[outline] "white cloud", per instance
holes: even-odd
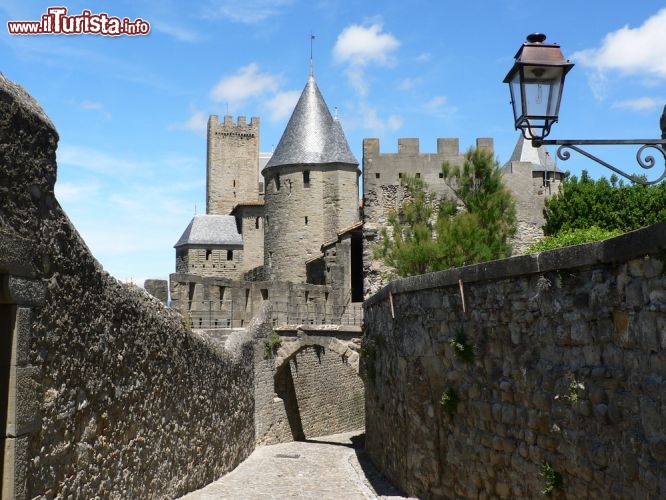
[[[448,99],[444,96],[436,96],[427,101],[423,106],[424,110],[431,112],[436,112],[441,110],[447,103]]]
[[[387,120],[387,126],[390,130],[395,131],[396,131],[401,128],[403,124],[403,119],[396,115],[391,115]]]
[[[628,75],[650,75],[666,79],[666,43],[664,43],[664,32],[666,24],[666,7],[647,19],[640,27],[634,28],[627,26],[606,35],[600,47],[587,49],[575,53],[571,56],[573,60],[585,66],[601,71],[615,70]]]
[[[421,107],[422,111],[430,115],[440,118],[445,118],[449,117],[457,111],[456,107],[450,105],[447,96],[435,96],[423,103]]]
[[[423,63],[429,62],[432,58],[432,54],[427,52],[419,54],[416,58],[415,57],[416,62]]]
[[[189,130],[197,132],[205,132],[207,129],[207,123],[208,117],[203,111],[195,110],[186,121],[180,123],[176,123],[169,125],[168,130]]]
[[[395,131],[401,128],[403,121],[398,115],[391,115],[385,120],[379,117],[378,113],[376,108],[361,104],[359,111],[362,118],[362,125],[364,129],[379,133],[383,132],[387,130]]]
[[[258,65],[254,62],[249,65],[242,67],[233,75],[222,78],[211,91],[210,96],[213,101],[218,102],[225,102],[232,106],[237,105],[251,98],[255,98],[260,97],[266,94],[278,92],[280,77],[266,73],[260,73]]]
[[[241,2],[237,0],[211,0],[205,9],[204,17],[224,18],[234,22],[249,24],[257,23],[283,13],[292,4],[294,0],[245,0]]]
[[[400,43],[392,34],[382,32],[383,27],[381,23],[376,22],[368,26],[354,25],[349,26],[340,33],[333,49],[333,55],[336,62],[347,65],[346,73],[351,86],[357,90],[361,95],[366,95],[368,88],[365,78],[365,68],[370,65],[385,66],[391,66],[395,64],[394,51],[399,47]]]
[[[95,182],[73,183],[75,182],[56,182],[54,190],[56,197],[60,203],[69,203],[93,196],[97,194],[99,190],[99,184]]]
[[[628,109],[636,111],[643,111],[660,109],[666,101],[664,98],[644,97],[641,98],[624,100],[613,103],[613,107]]]
[[[266,105],[269,111],[269,119],[274,122],[278,122],[290,116],[300,96],[301,92],[293,90],[295,91],[288,91],[280,92],[266,102]]]
[[[180,25],[176,25],[160,21],[151,21],[151,29],[158,31],[173,37],[179,41],[191,43],[202,41],[201,35],[197,32],[188,29]]]
[[[389,33],[382,33],[382,24],[376,23],[369,26],[352,25],[344,29],[338,37],[333,50],[335,59],[339,62],[359,66],[363,66],[373,63],[381,65],[388,65],[393,64],[393,59],[391,54],[400,44],[396,38]]]
[[[111,113],[106,110],[104,104],[97,101],[93,101],[85,100],[78,105],[82,110],[89,111],[93,111],[97,112],[102,115],[106,119],[111,119]]]
[[[88,110],[100,110],[104,109],[104,105],[102,103],[94,101],[86,101],[88,100],[84,101],[80,104],[81,109]]]
[[[405,78],[397,86],[398,90],[410,90],[423,82],[421,78]]]
[[[121,173],[125,175],[132,174],[132,175],[141,174],[151,169],[153,165],[147,162],[139,161],[118,156],[92,148],[77,146],[73,146],[65,144],[60,146],[57,151],[57,161],[59,166],[64,165],[72,166],[99,173],[110,175],[117,175]]]

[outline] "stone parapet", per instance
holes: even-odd
[[[666,288],[665,272],[666,222],[608,240],[394,281],[365,302],[365,335],[361,365],[366,384],[366,450],[379,469],[409,494],[421,498],[458,497],[536,498],[552,484],[542,473],[546,467],[561,477],[560,489],[566,498],[660,498],[666,490],[666,418],[661,410],[666,403]]]

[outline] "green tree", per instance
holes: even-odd
[[[405,191],[405,200],[397,211],[390,212],[388,220],[392,235],[384,228],[381,233],[375,255],[394,268],[399,276],[410,276],[509,256],[511,251],[509,240],[515,233],[516,221],[514,201],[504,185],[497,163],[490,152],[479,150],[471,150],[466,153],[462,166],[456,166],[446,163],[442,166],[443,179],[456,195],[456,199],[439,199],[422,179],[406,176],[400,181]]]
[[[566,177],[558,194],[546,201],[544,234],[548,236],[580,229],[588,229],[594,227],[609,231],[629,231],[661,221],[666,220],[666,183],[650,186],[635,184],[626,184],[618,179],[616,175],[611,176],[610,181],[603,177],[597,180],[590,178],[587,171],[583,171],[580,178],[573,176]]]

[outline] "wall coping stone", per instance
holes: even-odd
[[[586,267],[598,264],[606,264],[644,256],[666,248],[666,223],[665,221],[603,241],[565,247],[538,253],[513,257],[450,269],[396,280],[389,283],[375,294],[364,301],[364,309],[388,299],[389,294],[393,295],[434,288],[457,285],[459,280],[467,283],[506,279],[522,275],[538,274],[561,269],[568,269]]]
[[[37,271],[33,263],[33,241],[25,238],[12,231],[10,232],[0,228],[0,273],[4,273],[29,277],[36,277]]]
[[[45,303],[46,288],[45,284],[41,281],[23,278],[11,275],[0,275],[0,303],[13,303],[23,306],[41,306]]]
[[[362,331],[361,327],[357,325],[322,324],[317,325],[303,324],[296,325],[284,325],[274,328],[275,332],[284,335],[296,335],[299,331],[307,333],[311,332],[321,336],[330,335],[335,336],[341,333],[361,333]]]

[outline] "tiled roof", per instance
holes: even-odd
[[[358,165],[357,160],[350,149],[339,121],[333,118],[319,90],[311,71],[309,78],[277,147],[267,164],[264,171],[272,167],[286,165],[342,163]]]
[[[238,232],[235,217],[230,215],[207,215],[196,215],[189,224],[180,238],[174,246],[176,248],[188,245],[242,245],[242,237]]]

